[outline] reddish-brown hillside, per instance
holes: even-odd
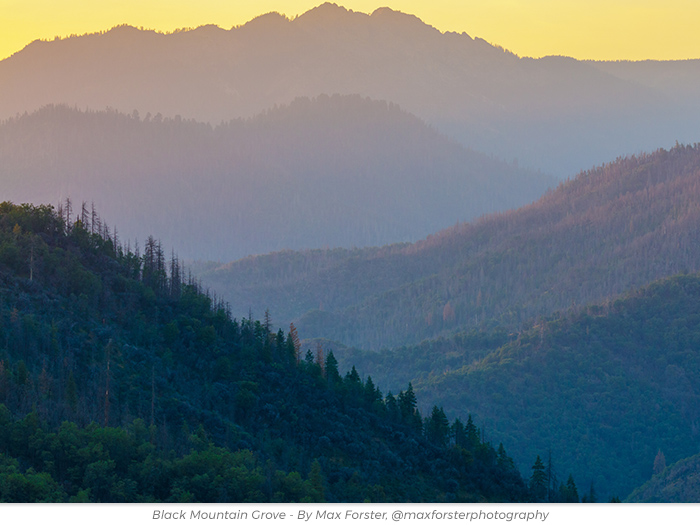
[[[516,327],[525,320],[577,304],[599,301],[665,276],[700,270],[700,146],[678,146],[674,148],[622,159],[587,172],[553,190],[532,205],[445,230],[412,245],[351,252],[283,253],[243,260],[206,274],[207,281],[244,309],[263,311],[267,308],[286,321],[295,319],[306,337],[325,337],[369,349],[406,344],[490,321]]]

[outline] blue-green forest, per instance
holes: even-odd
[[[227,294],[207,287],[153,236],[143,243],[124,241],[91,205],[65,200],[58,205],[0,204],[0,496],[3,501],[176,501],[479,502],[534,501],[696,501],[692,470],[698,451],[700,349],[700,278],[695,272],[699,147],[681,146],[614,162],[564,183],[531,206],[449,229],[418,243],[366,249],[286,252],[251,258],[203,272],[210,284],[231,275]],[[264,315],[233,315],[253,295]],[[381,338],[409,343],[372,349]],[[276,320],[275,307],[286,302],[285,319]],[[304,310],[324,296],[327,306]]]
[[[185,274],[174,253],[167,257],[159,243],[150,237],[140,251],[126,249],[92,209],[73,210],[69,200],[63,207],[0,204],[0,500],[5,501],[182,502],[367,501],[530,501],[535,495],[502,446],[483,441],[473,419],[449,421],[440,407],[421,415],[411,383],[393,394],[380,392],[369,375],[363,380],[354,368],[342,374],[331,351],[302,354],[295,328],[273,330],[269,313],[261,320],[231,318],[227,303],[204,292],[195,279]]]

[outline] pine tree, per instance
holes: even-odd
[[[546,499],[547,483],[547,479],[544,465],[539,455],[537,455],[535,463],[532,467],[533,473],[530,479],[529,487],[532,497],[535,502],[542,502]]]
[[[472,415],[469,413],[467,423],[465,428],[467,441],[467,444],[470,449],[474,449],[480,444],[479,431],[473,421]]]
[[[421,431],[423,425],[422,418],[419,411],[417,409],[417,400],[410,381],[406,392],[400,392],[398,396],[398,403],[402,422],[415,429]]]
[[[178,259],[175,254],[173,249],[171,252],[170,273],[170,294],[171,298],[175,299],[180,298],[182,281],[181,272]]]
[[[277,333],[276,335],[275,342],[275,348],[278,353],[278,355],[282,356],[285,348],[285,338],[283,330],[280,328]]]
[[[345,377],[345,382],[349,384],[350,385],[362,385],[362,382],[358,373],[355,367],[356,366],[353,366],[350,372],[347,373]]]
[[[314,365],[314,358],[312,353],[310,349],[307,349],[307,351],[305,355],[305,359],[306,365],[310,367]]]
[[[562,498],[563,502],[568,503],[579,503],[579,497],[577,489],[572,474],[570,474],[567,480],[566,486],[562,486],[563,493]]]
[[[94,234],[98,232],[100,228],[100,221],[95,209],[94,200],[91,204],[90,230],[90,234]]]
[[[65,203],[65,219],[68,232],[72,229],[71,217],[72,213],[72,203],[70,199],[71,198],[66,198]]]
[[[398,400],[399,404],[399,407],[402,419],[406,422],[410,422],[413,417],[414,417],[417,404],[417,401],[413,390],[412,383],[409,382],[406,392],[400,392]]]
[[[365,401],[370,408],[377,402],[381,401],[382,397],[381,393],[375,386],[370,376],[367,377],[364,388],[364,395]]]
[[[433,406],[432,412],[425,425],[426,436],[431,442],[440,447],[445,447],[448,445],[450,430],[449,421],[446,416],[443,409],[436,406]]]
[[[325,365],[326,379],[330,387],[333,388],[341,384],[342,380],[338,370],[338,363],[331,350],[328,355],[325,361]]]
[[[390,421],[394,422],[398,421],[400,417],[400,413],[397,401],[391,392],[388,392],[385,398],[385,405],[387,409],[388,416]]]
[[[271,330],[271,324],[272,326],[271,319],[271,315],[268,307],[265,309],[264,318],[264,326],[268,334]]]
[[[286,357],[289,363],[298,363],[298,357],[294,341],[291,332],[287,336],[285,345],[286,349],[287,357]],[[245,322],[245,319],[242,320]]]
[[[455,446],[463,448],[467,448],[468,442],[467,435],[465,427],[460,418],[456,418],[452,426],[451,432],[452,434]]]
[[[82,201],[80,219],[82,227],[87,231],[90,229],[90,225],[87,207],[87,203],[84,201]]]

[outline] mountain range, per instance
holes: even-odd
[[[504,442],[522,469],[536,450],[551,450],[560,480],[571,470],[606,498],[624,497],[650,478],[655,453],[661,448],[671,462],[680,460],[697,452],[697,325],[693,308],[698,299],[698,279],[700,146],[682,146],[618,160],[579,175],[528,206],[450,228],[415,244],[362,250],[283,252],[239,261],[205,272],[205,282],[250,311],[269,311],[284,323],[292,320],[310,346],[332,348],[342,366],[358,365],[389,391],[410,380],[423,399],[461,418],[475,412],[491,440]],[[671,277],[639,291],[639,287]]]
[[[327,2],[291,20],[272,12],[229,30],[208,26],[166,34],[121,25],[105,32],[48,41],[36,41],[0,63],[0,118],[11,117],[53,103],[95,110],[114,109],[204,121],[214,125],[241,117],[251,117],[276,105],[288,104],[299,95],[314,98],[321,94],[353,94],[396,103],[469,147],[565,178],[609,159],[672,144],[699,140],[695,126],[699,113],[700,61],[618,63],[578,61],[567,57],[523,58],[465,33],[442,33],[411,15],[381,7],[368,16]]]
[[[464,33],[443,33],[410,15],[383,7],[368,15],[327,3],[292,19],[271,12],[230,30],[207,26],[164,34],[123,25],[95,34],[33,42],[0,65],[0,501],[429,501],[433,502],[580,501],[573,475],[587,501],[696,501],[700,423],[700,145],[696,142],[700,109],[700,61],[596,62],[560,57],[526,58]]]
[[[460,221],[473,219],[488,212],[513,208],[533,201],[553,183],[552,177],[507,164],[454,143],[396,105],[353,95],[295,99],[291,104],[274,108],[249,119],[237,119],[214,127],[193,121],[105,111],[83,111],[65,106],[52,106],[0,123],[0,175],[3,181],[3,198],[16,202],[55,203],[71,198],[77,213],[83,201],[90,207],[93,203],[108,217],[119,217],[117,233],[126,239],[143,241],[151,232],[186,259],[228,260],[284,249],[367,246],[415,240]]]

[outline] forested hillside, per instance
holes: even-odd
[[[679,503],[700,502],[700,454],[681,460],[666,468],[664,454],[660,452],[657,456],[659,460],[659,468],[652,479],[637,489],[627,498],[626,502],[635,503]]]
[[[616,495],[622,498],[649,479],[659,450],[670,464],[696,453],[700,444],[700,322],[697,307],[700,302],[700,276],[695,274],[672,277],[615,300],[533,320],[528,328],[510,335],[500,331],[476,331],[449,339],[384,352],[336,351],[340,362],[351,361],[363,369],[371,370],[374,380],[391,388],[405,380],[410,380],[422,400],[443,406],[453,417],[472,412],[482,415],[488,440],[502,441],[518,460],[531,457],[538,450],[550,450],[561,481],[569,471],[578,473],[579,488],[593,482],[599,495],[606,499]],[[650,489],[654,496],[635,496],[635,500],[666,497]]]
[[[4,198],[17,202],[56,203],[68,197],[93,203],[108,216],[121,218],[119,226],[122,238],[144,238],[153,233],[186,258],[227,261],[254,254],[284,249],[367,246],[416,240],[445,227],[494,211],[517,207],[535,200],[552,184],[554,179],[501,162],[458,146],[394,104],[352,96],[320,96],[314,99],[297,99],[288,106],[273,108],[252,118],[229,121],[216,126],[157,115],[106,111],[81,111],[64,106],[48,106],[39,111],[8,120],[0,125],[0,169]]]
[[[268,308],[279,318],[294,322],[309,337],[323,337],[363,349],[390,348],[495,322],[512,331],[533,317],[550,314],[561,309],[602,300],[666,276],[700,270],[700,147],[678,145],[672,149],[621,159],[578,175],[528,206],[446,229],[415,244],[367,250],[284,252],[237,261],[202,275],[206,282],[238,304],[259,313]]]
[[[527,501],[534,497],[503,448],[483,442],[471,418],[451,423],[437,406],[421,418],[410,383],[395,395],[381,393],[369,376],[363,379],[354,368],[342,375],[331,352],[301,355],[296,329],[275,331],[269,315],[262,321],[231,319],[227,303],[201,292],[200,286],[187,276],[175,255],[166,256],[160,243],[149,237],[141,253],[130,250],[93,210],[66,202],[56,212],[49,206],[0,204],[0,501],[202,502],[303,501]]]
[[[0,502],[222,503],[283,502],[530,503],[700,501],[700,60],[627,62],[582,61],[562,56],[522,57],[478,37],[437,30],[412,15],[383,7],[368,15],[327,2],[293,18],[272,11],[229,30],[210,25],[163,33],[124,24],[97,33],[35,41],[0,63]]]

